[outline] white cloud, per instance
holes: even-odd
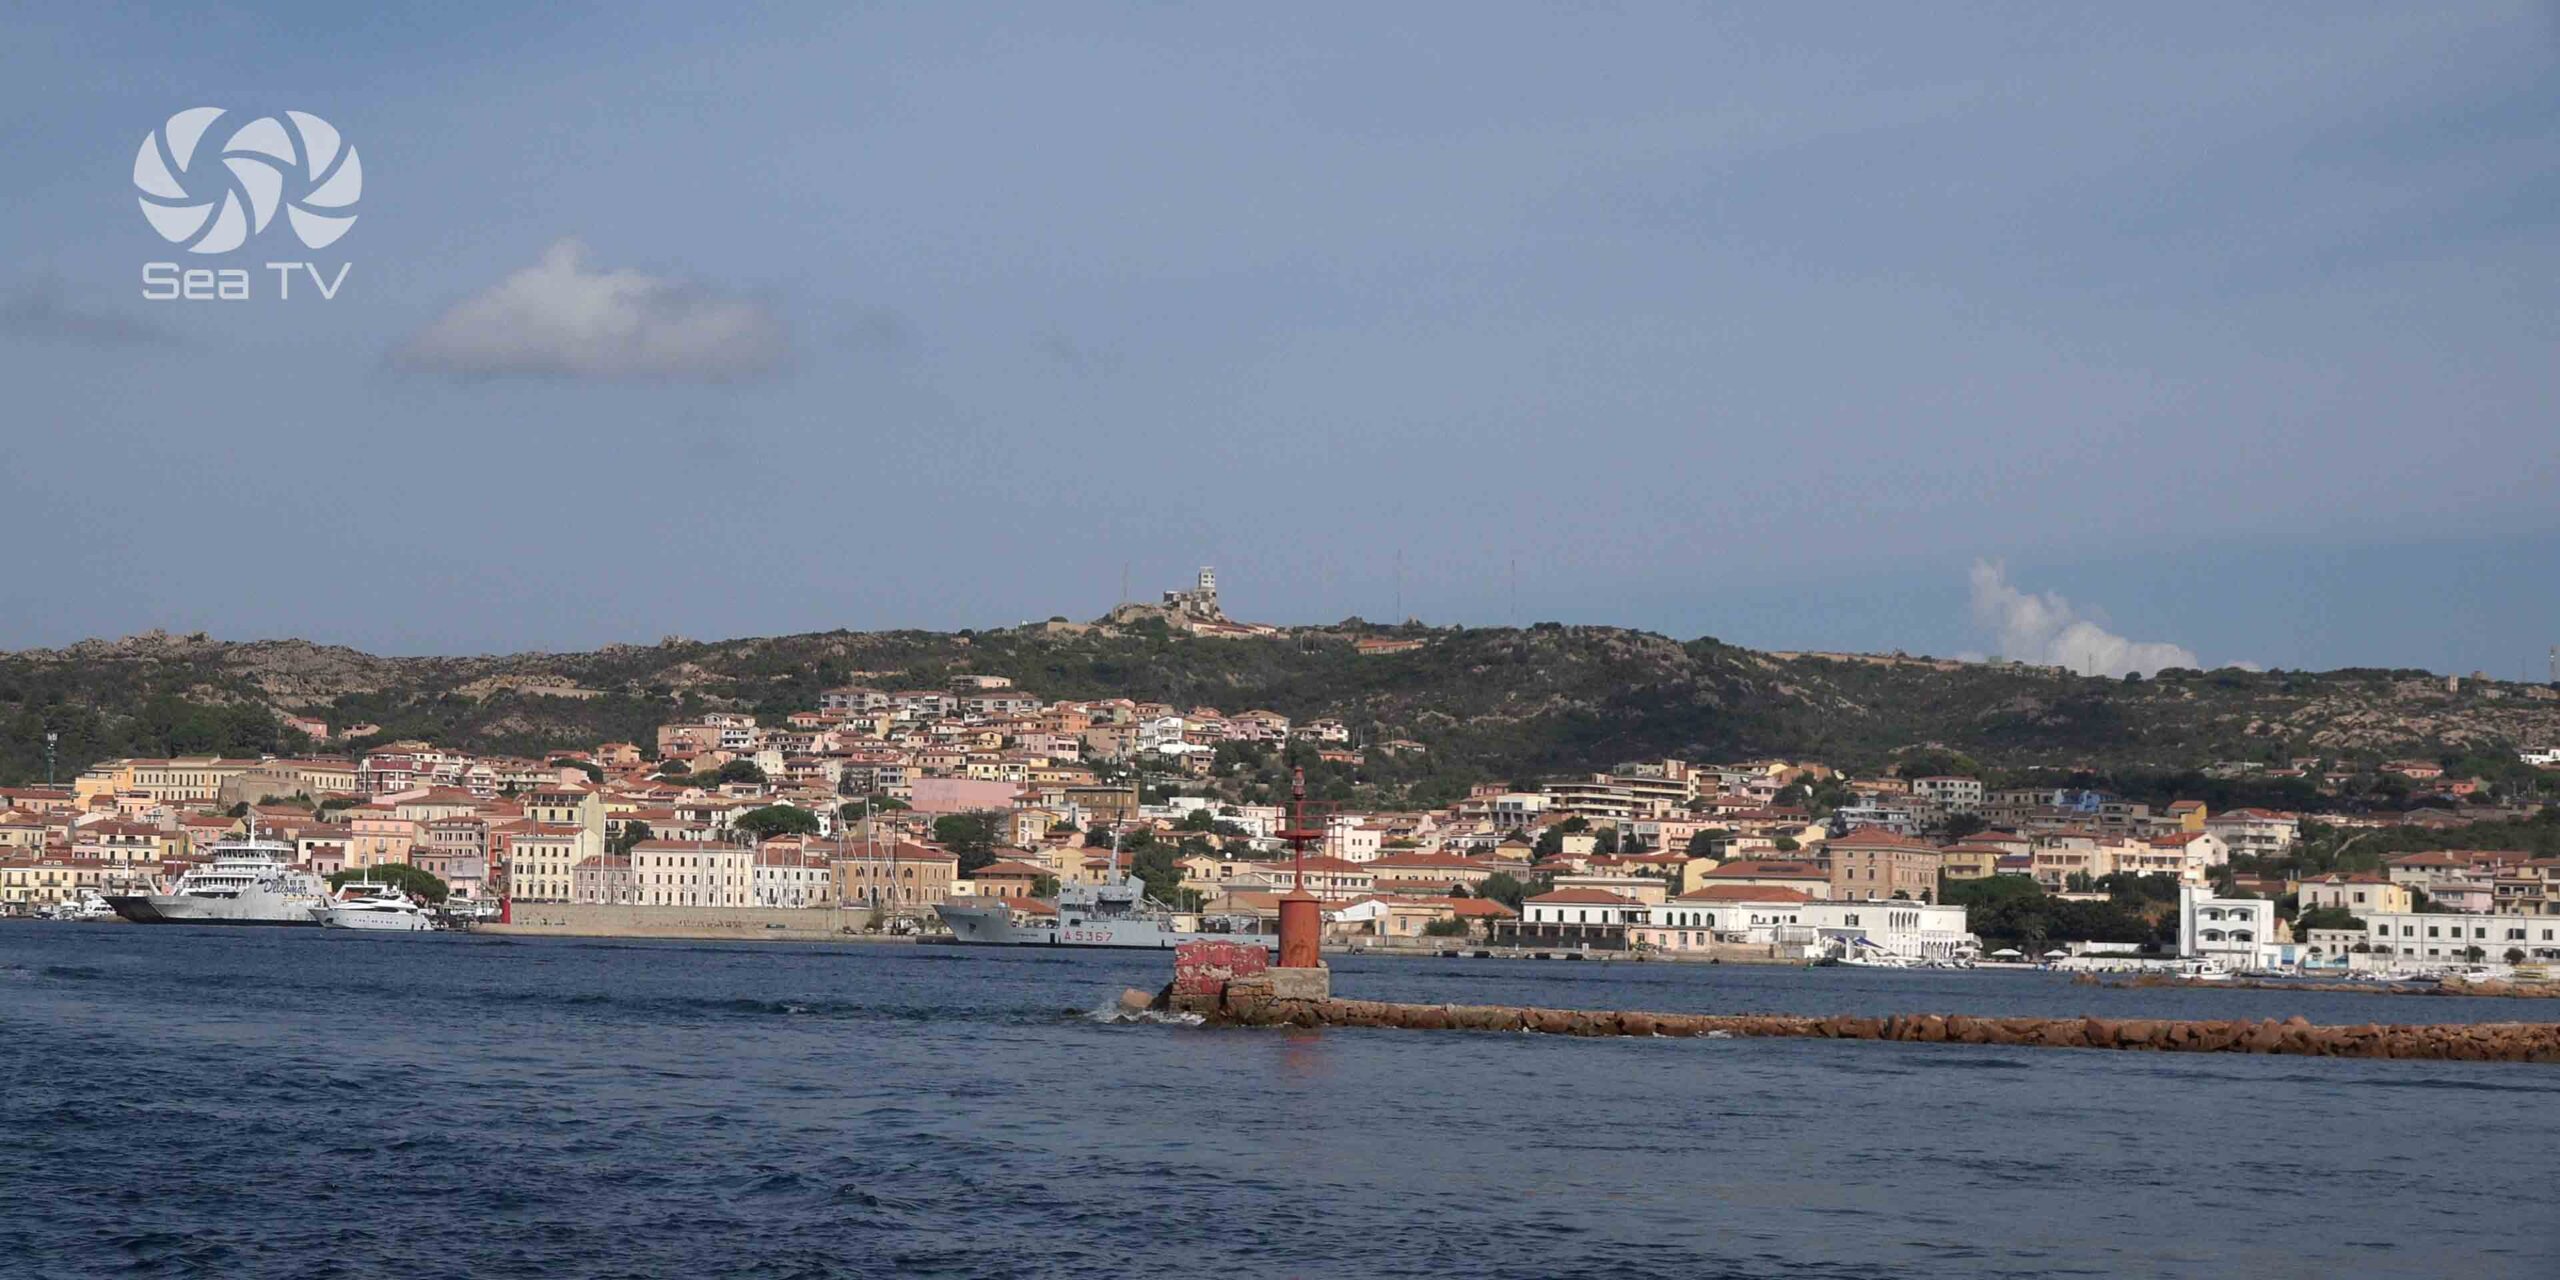
[[[2171,643],[2130,641],[2083,617],[2068,600],[2052,593],[2032,594],[2018,590],[2008,582],[2003,565],[1977,559],[1970,572],[1972,607],[1976,623],[1995,636],[2001,655],[2023,662],[2064,667],[2077,672],[2118,676],[2137,671],[2147,674],[2166,667],[2201,667],[2194,652]]]
[[[781,319],[762,302],[712,293],[690,284],[625,270],[590,270],[584,245],[572,237],[553,244],[538,262],[453,307],[393,353],[394,363],[404,368],[466,376],[527,375],[606,379],[736,380],[772,374],[788,362],[789,344]]]

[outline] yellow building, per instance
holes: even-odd
[[[521,901],[566,902],[573,899],[576,867],[587,858],[603,856],[602,838],[579,827],[517,823],[494,835],[502,846],[508,896]]]
[[[2413,898],[2408,885],[2393,883],[2377,873],[2334,874],[2303,881],[2298,888],[2299,907],[2306,911],[2316,908],[2335,907],[2359,916],[2375,914],[2407,914],[2414,910]]]
[[[876,856],[854,851],[831,860],[836,900],[848,908],[879,906],[895,915],[928,916],[934,906],[950,898],[958,872],[958,856],[947,851],[911,844],[883,846]]]
[[[105,762],[83,772],[74,782],[74,794],[83,808],[93,796],[138,791],[161,803],[211,802],[220,796],[224,783],[257,766],[257,761],[206,756],[164,759],[131,758]]]
[[[1942,852],[1940,856],[1940,869],[1943,876],[1950,880],[1970,880],[1987,878],[1997,873],[1999,859],[2006,851],[1998,847],[1976,844],[1960,844]]]
[[[57,858],[0,859],[0,905],[13,914],[23,914],[76,899],[84,889],[101,895],[125,892],[142,886],[130,883],[132,874],[106,864]]]

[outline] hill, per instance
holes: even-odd
[[[2512,767],[2511,747],[2560,741],[2560,693],[2544,685],[2447,679],[2407,670],[2165,672],[2148,680],[2089,679],[2053,669],[1868,655],[1775,654],[1609,627],[1379,628],[1353,621],[1254,638],[1196,638],[1148,618],[1127,626],[1046,624],[985,632],[842,632],[482,657],[391,658],[299,641],[232,642],[157,634],[0,655],[0,783],[43,777],[43,732],[58,732],[64,772],[109,757],[306,748],[278,719],[290,711],[469,749],[528,754],[618,739],[647,742],[653,725],[709,709],[774,715],[814,706],[821,690],[845,683],[931,688],[965,672],[1005,675],[1043,698],[1129,698],[1345,719],[1365,740],[1412,739],[1426,751],[1371,763],[1374,782],[1432,798],[1473,782],[1593,769],[1642,758],[1813,757],[1862,771],[1929,754],[1964,755],[1995,771],[2045,767],[2174,772],[2225,760],[2463,758]],[[1362,654],[1354,646],[1363,636],[1422,640],[1406,652]]]

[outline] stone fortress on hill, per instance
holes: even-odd
[[[1215,568],[1202,565],[1192,586],[1163,591],[1159,603],[1128,602],[1115,607],[1100,623],[1107,626],[1129,626],[1154,617],[1175,630],[1206,637],[1272,636],[1281,633],[1279,628],[1264,624],[1239,623],[1227,617],[1221,606]]]

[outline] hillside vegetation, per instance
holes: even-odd
[[[277,718],[287,710],[473,750],[528,754],[618,739],[647,743],[654,724],[717,708],[776,716],[815,705],[821,689],[854,682],[890,689],[939,686],[956,673],[1002,674],[1046,699],[1113,697],[1342,718],[1367,742],[1410,738],[1428,749],[1390,760],[1373,752],[1373,781],[1427,792],[1652,758],[1814,757],[1853,769],[1880,768],[1913,751],[1960,753],[1992,769],[2189,770],[2220,760],[2491,756],[2560,739],[2560,695],[2545,685],[2446,679],[2419,671],[2167,672],[2148,680],[2085,678],[2049,669],[1841,655],[1779,655],[1622,629],[1544,624],[1525,629],[1380,629],[1352,623],[1254,639],[1197,639],[1148,623],[1126,628],[1039,626],[984,632],[848,632],[606,648],[592,653],[393,659],[299,641],[231,642],[159,634],[0,655],[0,782],[42,778],[45,731],[58,732],[64,773],[110,756],[307,749]],[[1351,642],[1378,633],[1427,640],[1418,651],[1362,657]]]

